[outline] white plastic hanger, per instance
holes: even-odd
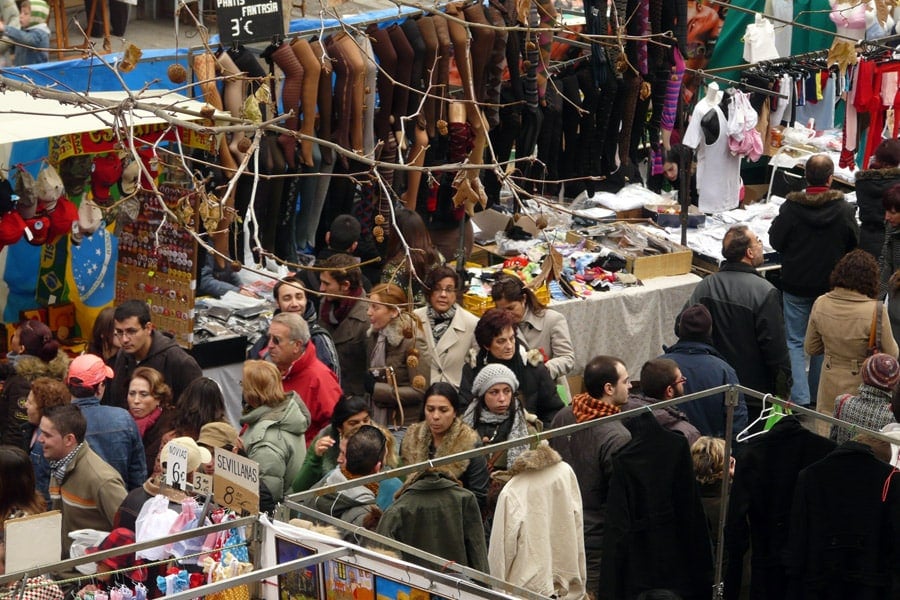
[[[743,442],[767,432],[779,420],[788,413],[779,405],[771,403],[766,407],[767,399],[773,394],[766,394],[762,400],[762,409],[758,417],[734,437],[737,442]],[[762,421],[766,421],[764,427],[758,431],[751,433],[752,428]]]

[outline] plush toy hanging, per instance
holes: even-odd
[[[61,178],[55,168],[48,164],[39,173],[35,189],[35,193],[38,200],[38,215],[49,219],[49,228],[43,242],[28,240],[33,244],[51,243],[73,231],[73,224],[77,219],[77,208],[65,195],[65,189]]]
[[[91,186],[93,201],[99,206],[107,206],[112,202],[111,191],[112,186],[116,185],[122,176],[123,170],[122,162],[117,154],[113,153],[94,158],[92,166],[91,177]]]

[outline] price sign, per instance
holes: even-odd
[[[259,513],[259,479],[260,475],[258,463],[227,450],[215,448],[213,485],[214,497],[216,504],[234,509],[240,513],[244,511],[251,514]]]
[[[169,443],[167,446],[169,456],[165,457],[166,463],[165,481],[166,485],[179,489],[184,489],[187,473],[187,461],[189,449],[175,443]]]
[[[284,25],[280,0],[216,0],[216,13],[220,39],[223,44],[242,43],[272,39],[276,36],[284,36]]]
[[[194,491],[202,495],[209,495],[213,489],[213,480],[211,476],[198,472],[194,474],[193,485]]]

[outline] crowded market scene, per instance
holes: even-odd
[[[392,600],[547,599],[588,600],[900,599],[900,333],[900,5],[890,0],[486,0],[173,0],[0,0],[0,450],[0,600]]]

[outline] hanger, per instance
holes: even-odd
[[[766,407],[766,401],[772,394],[766,394],[762,400],[762,409],[759,416],[734,437],[737,442],[743,442],[767,432],[783,417],[789,413],[779,405],[771,403]],[[762,428],[758,431],[751,433],[751,431],[759,422],[765,422]]]

